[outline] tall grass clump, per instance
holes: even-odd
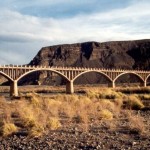
[[[108,111],[110,110],[104,109],[102,110],[98,113],[98,118],[101,119],[105,119],[112,120],[113,119],[113,115],[112,112]]]
[[[144,105],[138,97],[137,95],[129,95],[126,101],[126,107],[129,108],[137,110],[144,108]]]
[[[17,127],[12,123],[2,122],[0,124],[0,135],[5,136],[11,135],[12,134],[18,131]]]
[[[42,134],[46,132],[45,131],[44,127],[39,124],[36,124],[36,126],[34,126],[28,130],[28,136],[33,137],[38,137],[44,135]]]
[[[135,114],[130,112],[129,114],[128,112],[128,122],[129,120],[128,125],[127,127],[131,130],[130,131],[134,133],[141,134],[146,133],[146,127],[144,122],[144,118],[139,115],[140,114]]]
[[[117,92],[112,89],[107,88],[107,90],[105,87],[104,89],[100,89],[99,91],[99,89],[91,90],[87,90],[86,93],[88,97],[92,99],[92,98],[105,99],[114,99],[119,98],[123,95],[122,94],[121,92]]]
[[[55,130],[59,128],[60,126],[61,128],[61,124],[58,118],[54,117],[56,118],[52,117],[47,120],[47,125],[46,125],[48,129],[53,130]]]

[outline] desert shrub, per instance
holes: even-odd
[[[72,95],[67,98],[65,98],[66,100],[62,102],[60,109],[62,114],[66,115],[67,118],[68,116],[70,121],[75,121],[77,123],[82,123],[80,122],[84,123],[88,121],[87,116],[88,114],[89,113],[93,111],[91,107],[93,103],[90,99],[91,98],[89,98],[85,96],[76,96]],[[86,112],[88,111],[88,113]]]
[[[34,106],[39,107],[41,105],[41,101],[39,99],[36,95],[33,95],[30,99],[30,104]]]
[[[73,94],[71,95],[66,95],[68,94],[60,95],[60,94],[56,96],[53,98],[57,101],[61,101],[71,103],[75,103],[73,102],[78,101],[78,95]]]
[[[66,117],[71,120],[75,115],[74,107],[73,107],[69,104],[66,102],[62,103],[62,104],[60,108],[60,114]]]
[[[79,99],[78,95],[59,95],[54,98],[54,99],[58,101],[60,104],[59,110],[59,114],[63,114],[67,116],[65,117],[69,117],[71,121],[72,117],[76,116],[75,115],[77,110],[77,108],[79,105]]]
[[[16,126],[12,123],[2,122],[4,123],[1,122],[0,130],[0,134],[3,136],[7,136],[12,134],[16,132],[18,130]]]
[[[115,99],[114,103],[116,103],[114,104],[120,108],[123,106],[123,99],[121,98],[116,98],[118,99]]]
[[[59,116],[60,109],[62,102],[57,100],[51,99],[46,99],[42,101],[43,108],[41,109],[43,110],[49,114],[50,116],[55,117]]]
[[[38,137],[42,135],[43,135],[44,131],[45,133],[44,127],[39,124],[36,124],[36,126],[34,126],[29,130],[28,131],[28,135],[31,137]]]
[[[144,107],[144,105],[143,104],[138,97],[134,95],[130,95],[129,97],[128,95],[128,98],[126,102],[126,106],[129,108],[138,110],[139,109],[145,108]]]
[[[95,98],[99,98],[99,93],[98,92],[93,90],[94,91],[90,90],[88,91],[86,91],[87,98],[88,97],[91,99]]]
[[[148,94],[141,94],[143,95],[139,95],[139,98],[143,100],[150,100],[150,95]]]
[[[87,97],[89,97],[91,99],[95,98],[100,99],[113,99],[118,98],[122,96],[122,93],[120,93],[108,88],[106,89],[105,87],[104,89],[98,90],[99,89],[95,90],[88,90],[86,91]]]
[[[60,126],[61,128],[61,124],[58,118],[57,118],[52,117],[48,119],[47,122],[46,127],[51,130],[55,130],[59,128]]]
[[[80,96],[78,100],[79,101],[77,101],[73,104],[75,105],[77,110],[79,109],[82,110],[84,109],[85,110],[89,109],[93,102],[87,97],[83,96]]]
[[[103,109],[107,109],[113,111],[115,108],[114,102],[111,101],[107,99],[104,99],[100,101],[102,108]]]
[[[10,107],[11,103],[6,102],[6,100],[2,99],[0,101],[0,119],[4,121],[9,122],[9,121],[11,118],[11,111]]]
[[[110,89],[108,90],[103,91],[99,94],[99,98],[104,99],[114,99],[120,97],[120,95],[116,92]]]
[[[27,128],[33,128],[31,127],[35,126],[37,118],[36,119],[37,115],[38,112],[34,112],[35,108],[33,109],[32,105],[25,100],[22,100],[19,104],[18,102],[19,106],[20,107],[16,108],[15,112],[16,111],[17,114],[18,112],[18,119],[20,119],[22,126],[23,126]]]
[[[101,110],[98,114],[98,118],[101,119],[106,119],[110,120],[113,119],[113,114],[109,111],[110,110],[105,109]]]
[[[32,127],[36,126],[36,121],[34,117],[32,116],[25,116],[27,117],[23,117],[21,118],[23,125],[24,123],[24,127],[28,128],[32,128]]]
[[[80,109],[80,110],[76,112],[75,116],[72,118],[74,122],[79,123],[88,123],[89,119],[87,110],[85,109]]]
[[[145,133],[146,129],[144,122],[144,118],[139,115],[136,115],[132,113],[129,113],[128,116],[129,123],[128,124],[128,128],[132,131],[130,132],[141,134]]]

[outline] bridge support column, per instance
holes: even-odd
[[[11,83],[10,88],[10,96],[12,96],[17,97],[18,95],[18,89],[17,80],[15,80]]]
[[[115,81],[113,81],[109,84],[107,85],[110,87],[115,88]]]
[[[146,87],[146,81],[144,81],[140,83],[141,88],[142,87]]]
[[[141,85],[142,87],[146,87],[147,85],[146,81],[142,82]]]
[[[74,92],[73,81],[67,81],[66,86],[66,93],[71,94],[75,93]]]

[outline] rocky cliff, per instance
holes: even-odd
[[[112,68],[133,69],[137,69],[150,70],[150,41],[149,39],[147,40],[125,41],[116,41],[100,43],[98,42],[89,42],[72,44],[68,44],[51,46],[43,47],[37,54],[29,64],[29,65],[33,65],[56,66],[72,66],[89,67]],[[25,83],[26,81],[27,80],[32,82],[36,84],[37,82],[41,84],[62,84],[63,80],[58,76],[54,75],[50,72],[40,72],[27,76],[29,77],[21,81],[21,83]],[[76,83],[82,83],[80,82],[89,83],[98,82],[99,80],[101,81],[105,80],[99,75],[94,73],[90,73],[78,79],[77,79]],[[92,74],[92,78],[90,78],[91,76]]]

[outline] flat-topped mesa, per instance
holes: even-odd
[[[71,44],[66,44],[44,47],[42,48],[29,64],[30,65],[48,66],[55,67],[55,66],[60,67],[64,66],[65,67],[76,67],[97,68],[106,68],[113,69],[138,70],[150,70],[150,41],[149,39],[147,40],[125,41],[116,41],[100,43],[98,42],[90,42]],[[56,76],[50,75],[49,73],[45,72],[43,73],[39,73],[38,80],[43,84],[51,84],[50,79],[51,78],[53,78],[57,84],[60,84],[64,81],[62,81]],[[97,82],[96,75],[93,75],[90,83],[95,83]],[[88,79],[91,75],[87,74],[85,78],[87,78],[84,82],[85,84],[89,84]],[[36,80],[35,79],[30,76],[30,80],[32,78],[32,81]],[[79,82],[78,80],[77,83],[82,83],[82,78]]]

